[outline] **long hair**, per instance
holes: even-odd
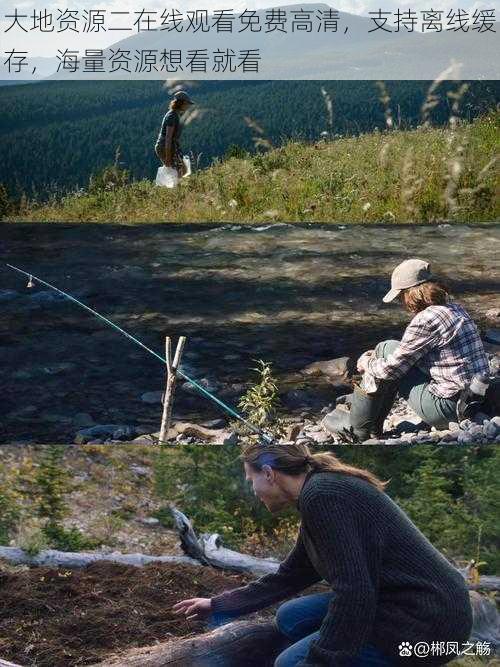
[[[288,475],[295,476],[312,471],[319,472],[333,472],[353,476],[365,480],[383,492],[388,482],[383,482],[369,471],[342,463],[337,457],[330,452],[318,453],[312,453],[306,444],[262,445],[258,443],[252,443],[244,448],[240,458],[254,469],[260,471],[265,464],[273,469]]]
[[[413,314],[417,314],[429,306],[434,305],[445,305],[449,302],[450,296],[447,288],[442,282],[432,281],[426,282],[404,290],[401,294],[401,300],[404,307],[407,311]]]

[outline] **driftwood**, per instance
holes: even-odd
[[[279,561],[272,558],[258,558],[237,552],[223,547],[219,534],[203,534],[198,538],[189,519],[183,513],[171,505],[170,510],[174,519],[174,523],[181,541],[181,546],[185,554],[205,564],[220,568],[242,572],[259,576],[275,572],[279,566]]]
[[[172,418],[173,401],[177,376],[177,371],[181,358],[186,339],[185,337],[181,336],[178,341],[175,356],[172,363],[171,345],[171,341],[170,337],[166,337],[166,365],[167,377],[162,419],[159,440],[161,443],[166,442],[171,424]]]
[[[91,552],[87,553],[73,552],[64,552],[50,549],[41,551],[36,555],[31,556],[23,550],[17,547],[0,547],[0,559],[4,559],[15,564],[24,564],[34,566],[43,566],[73,568],[84,567],[98,561],[106,561],[140,567],[150,563],[159,562],[181,564],[199,565],[198,561],[186,556],[152,556],[140,553],[130,554],[123,554],[118,552],[108,553]]]
[[[272,667],[275,657],[286,647],[286,640],[277,630],[272,621],[238,621],[230,623],[210,632],[191,638],[163,643],[150,647],[128,651],[99,663],[99,667],[256,667]]]

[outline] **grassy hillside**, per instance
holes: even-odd
[[[150,178],[157,163],[153,147],[170,94],[161,81],[139,82],[77,82],[67,81],[0,88],[0,143],[1,147],[0,180],[17,200],[23,191],[28,197],[46,200],[51,192],[61,193],[87,185],[91,175],[113,160],[117,146],[121,148],[122,160],[134,179]],[[186,128],[182,141],[183,149],[200,157],[200,166],[207,167],[216,158],[224,155],[232,143],[249,150],[254,150],[252,133],[243,118],[250,117],[260,125],[275,145],[291,140],[317,141],[324,130],[347,137],[385,126],[385,111],[379,88],[374,81],[214,81],[195,83],[189,88],[199,108],[206,112]],[[388,102],[395,121],[404,130],[421,123],[421,110],[431,82],[423,81],[394,81],[386,83]],[[460,101],[460,115],[468,120],[485,113],[500,99],[500,82],[472,81]],[[460,89],[460,82],[444,81],[435,91],[435,98],[430,115],[434,125],[444,124],[449,117],[452,100],[448,95]],[[321,88],[328,94],[332,104],[332,115],[328,114]]]
[[[327,221],[339,223],[380,221],[391,222],[429,222],[440,220],[479,222],[496,220],[499,216],[495,162],[500,114],[495,113],[455,127],[431,128],[422,127],[412,130],[378,131],[353,137],[310,143],[291,141],[280,147],[253,154],[239,151],[239,157],[230,157],[194,174],[174,190],[158,188],[152,183],[154,171],[149,179],[119,185],[124,175],[120,169],[111,170],[95,180],[91,187],[41,205],[25,201],[21,210],[10,218],[37,221],[187,222],[244,221]]]

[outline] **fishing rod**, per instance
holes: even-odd
[[[33,287],[35,281],[53,290],[92,314],[92,315],[100,320],[152,355],[166,365],[168,360],[148,347],[138,339],[98,312],[77,299],[70,294],[47,282],[31,273],[25,271],[13,265],[7,263],[6,266],[28,277],[28,287]],[[275,439],[258,427],[254,425],[237,412],[179,369],[177,369],[177,374],[187,381],[203,395],[215,403],[229,414],[246,425],[252,432],[258,435],[264,440],[266,444],[273,444]]]

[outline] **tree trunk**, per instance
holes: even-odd
[[[278,654],[286,647],[287,643],[271,621],[237,621],[225,625],[217,629],[195,637],[176,641],[171,641],[154,646],[141,649],[134,649],[106,660],[93,667],[256,667],[271,667]]]
[[[16,547],[0,547],[0,558],[16,564],[23,564],[35,566],[43,566],[73,568],[84,567],[98,561],[107,561],[140,567],[152,562],[160,562],[181,564],[200,565],[199,562],[187,556],[160,556],[156,557],[138,553],[134,554],[122,554],[118,552],[107,554],[95,552],[89,553],[64,552],[50,549],[41,551],[36,555],[31,556],[21,549]]]

